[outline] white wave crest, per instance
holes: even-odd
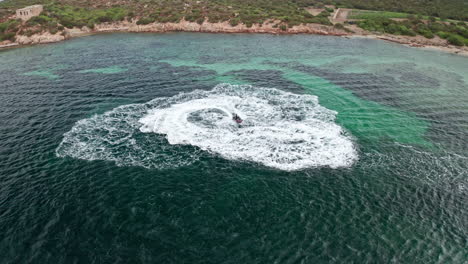
[[[274,89],[222,84],[209,91],[198,91],[183,93],[173,97],[155,99],[145,104],[122,106],[104,114],[77,122],[71,131],[66,133],[57,151],[57,156],[68,156],[90,160],[98,159],[115,161],[119,165],[135,165],[151,168],[167,168],[190,164],[205,153],[217,154],[226,159],[248,161],[283,170],[298,170],[313,167],[327,166],[333,168],[351,166],[358,156],[350,136],[345,133],[341,127],[334,123],[336,113],[319,105],[317,97],[310,95],[298,95]],[[244,121],[240,126],[232,121],[232,113],[238,114]]]

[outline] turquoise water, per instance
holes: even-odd
[[[374,263],[466,263],[468,256],[468,58],[460,56],[411,48],[375,40],[301,35],[288,36],[229,34],[113,34],[85,37],[55,44],[0,51],[0,240],[0,258],[2,263]],[[237,127],[230,118],[231,111],[239,114],[245,122]]]

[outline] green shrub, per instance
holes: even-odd
[[[204,19],[203,15],[201,14],[201,10],[197,9],[193,9],[193,10],[185,15],[185,20],[192,22],[197,22],[201,19],[205,20]]]
[[[22,34],[27,36],[30,37],[33,35],[41,32],[41,30],[37,29],[28,29],[24,31],[23,30]]]
[[[448,42],[453,45],[458,46],[463,46],[465,42],[464,38],[460,36],[453,34],[451,34],[447,39]]]
[[[417,32],[419,33],[419,34],[429,39],[435,38],[434,37],[434,35],[431,31],[427,30],[422,30]]]
[[[331,15],[330,12],[329,12],[325,10],[326,11],[323,11],[319,14],[316,16],[321,17],[327,17]]]
[[[404,25],[400,25],[399,28],[398,32],[400,35],[415,36],[416,36],[416,33],[411,29]]]
[[[5,32],[8,26],[8,25],[5,21],[4,23],[0,23],[0,33],[1,33]]]
[[[59,23],[63,25],[64,27],[68,28],[72,28],[78,25],[78,24],[72,17],[68,16],[64,16],[59,18]]]
[[[288,25],[289,28],[291,28],[295,26],[297,26],[301,24],[301,22],[294,20],[290,21],[289,21],[287,25]]]
[[[58,31],[58,26],[57,22],[53,21],[49,21],[46,26],[47,27],[47,31],[48,31],[52,34],[56,34]]]
[[[205,19],[204,17],[201,17],[196,20],[197,24],[202,25],[204,23]]]
[[[280,30],[285,31],[287,30],[287,26],[283,24],[279,26]]]
[[[344,29],[345,28],[343,24],[339,23],[338,23],[334,25],[335,28],[340,29]]]
[[[221,16],[218,14],[210,14],[208,17],[208,22],[212,23],[216,23],[222,20]]]
[[[97,20],[97,22],[101,23],[112,22],[113,20],[113,18],[111,14],[102,14],[98,16],[96,20]]]
[[[26,22],[26,25],[30,26],[39,25],[44,25],[53,20],[49,17],[45,15],[41,15],[39,16],[33,17]]]
[[[14,42],[15,40],[16,33],[12,32],[8,32],[10,33],[0,33],[0,41],[10,40],[10,41]]]
[[[141,18],[135,23],[138,25],[146,25],[154,22],[156,21],[152,18],[144,17],[145,18]]]
[[[235,26],[236,26],[240,23],[240,19],[238,18],[234,18],[232,19],[231,19],[229,23],[230,23],[230,25],[234,27]]]
[[[161,23],[175,23],[179,22],[182,18],[182,14],[172,13],[166,16],[160,16],[156,17],[156,21],[160,22]]]
[[[459,35],[465,38],[468,38],[468,29],[463,27],[457,26],[454,31],[455,32]]]
[[[317,17],[319,16],[312,18],[311,19],[307,19],[307,20],[303,22],[306,23],[314,23],[326,25],[332,25],[332,23],[327,19],[329,18],[323,17]]]
[[[430,23],[429,22],[428,27],[431,31],[431,32],[436,33],[442,31],[446,30],[445,29],[445,25],[441,23]]]
[[[436,33],[440,38],[447,39],[450,35],[451,34],[447,32],[443,32],[441,31]]]
[[[88,21],[86,26],[90,29],[94,29],[95,27],[95,21],[94,20],[90,20]]]
[[[13,20],[9,20],[2,23],[0,23],[0,33],[6,32],[9,31],[17,31],[21,21],[12,19]]]

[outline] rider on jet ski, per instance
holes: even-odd
[[[237,115],[238,114],[233,113],[233,117],[232,117],[235,122],[239,124],[242,123],[243,120]]]

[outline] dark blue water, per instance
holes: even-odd
[[[0,263],[390,263],[467,263],[468,255],[468,61],[465,57],[405,47],[374,40],[299,35],[294,36],[199,34],[112,34],[87,37],[56,44],[0,51]],[[223,111],[233,109],[245,115],[245,127],[232,127]],[[153,114],[152,129],[142,129],[141,118]],[[230,83],[225,90],[219,90],[219,83]]]

